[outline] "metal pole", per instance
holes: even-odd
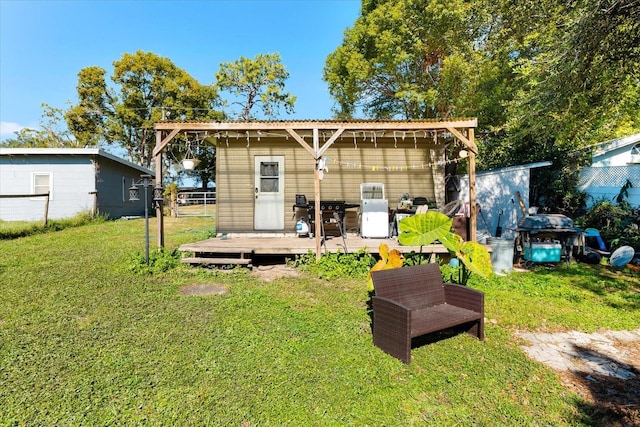
[[[143,184],[144,188],[145,220],[145,256],[146,264],[149,265],[149,226],[148,203],[148,195],[149,179],[145,177]]]

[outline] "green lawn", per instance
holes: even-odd
[[[629,271],[613,272],[604,267],[573,267],[514,274],[485,282],[473,277],[470,285],[486,292],[487,337],[483,343],[465,334],[414,349],[412,363],[408,367],[372,345],[366,278],[325,281],[308,275],[265,282],[240,269],[227,273],[180,266],[162,274],[142,275],[131,271],[144,247],[144,220],[102,222],[13,240],[0,240],[0,425],[144,425],[299,426],[351,425],[392,426],[423,425],[590,425],[592,421],[580,398],[562,387],[552,371],[524,356],[514,330],[559,330],[636,329],[640,323],[640,279]],[[166,246],[171,250],[184,242],[207,238],[215,224],[211,218],[166,218]],[[223,296],[180,296],[179,287],[189,284],[220,284],[229,289]]]

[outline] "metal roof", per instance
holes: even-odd
[[[36,155],[45,156],[99,156],[138,170],[143,173],[155,176],[155,172],[129,161],[114,155],[100,148],[0,148],[0,156],[32,156]]]
[[[293,120],[253,121],[211,121],[203,122],[187,121],[183,122],[177,121],[161,121],[155,123],[155,130],[182,129],[180,130],[248,130],[281,129],[291,128],[299,130],[304,129],[332,129],[383,130],[392,130],[396,129],[411,130],[458,128],[477,128],[477,118],[460,118],[458,119],[430,119],[408,120]]]

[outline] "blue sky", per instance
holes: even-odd
[[[0,0],[0,138],[14,137],[13,132],[23,127],[39,128],[43,103],[65,110],[76,101],[77,72],[88,66],[101,66],[111,76],[114,62],[124,54],[143,50],[168,58],[203,84],[211,84],[220,63],[234,61],[242,56],[251,58],[258,54],[278,52],[290,74],[286,89],[297,96],[296,113],[281,118],[304,119],[330,119],[333,104],[322,76],[326,56],[340,45],[345,28],[352,26],[359,14],[361,0],[286,0],[134,1],[116,0],[108,1]]]

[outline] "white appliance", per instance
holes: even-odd
[[[361,199],[361,214],[360,233],[362,237],[369,238],[387,238],[389,234],[388,200],[385,199],[384,184],[380,183],[363,183],[360,185]]]

